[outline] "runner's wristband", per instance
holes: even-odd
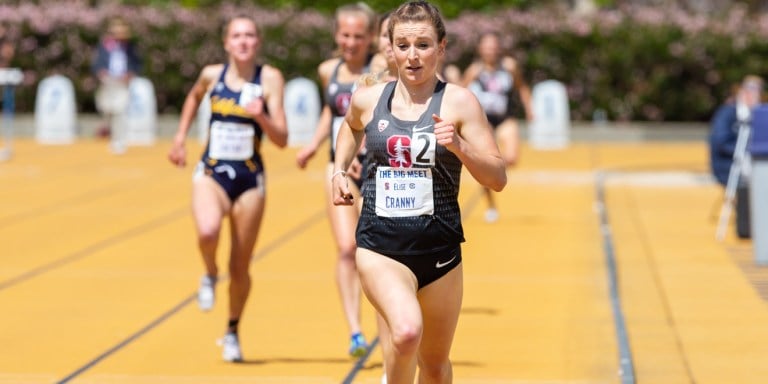
[[[346,171],[340,170],[333,173],[333,175],[331,177],[331,181],[335,180],[334,179],[337,175],[341,175],[345,177],[346,177]]]

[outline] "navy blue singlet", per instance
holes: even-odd
[[[196,171],[196,175],[204,174],[213,177],[215,181],[223,187],[231,201],[235,201],[241,194],[250,189],[258,187],[264,187],[264,168],[259,149],[263,133],[261,128],[239,103],[243,91],[235,91],[228,88],[224,80],[229,66],[225,64],[219,79],[210,94],[211,106],[211,116],[208,128],[208,139],[205,150]],[[249,88],[249,92],[261,97],[261,73],[262,67],[258,66],[250,83],[245,85]]]

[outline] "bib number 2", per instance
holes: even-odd
[[[412,137],[401,135],[395,135],[388,138],[387,145],[390,166],[395,167],[403,167],[407,168],[416,165],[431,167],[435,167],[436,136],[432,133],[414,133]]]
[[[378,167],[376,173],[376,214],[381,217],[408,217],[434,214],[433,177],[431,168],[435,166],[435,158],[436,138],[432,132],[414,133],[411,137],[405,136],[393,136],[389,138],[388,148],[391,167]]]

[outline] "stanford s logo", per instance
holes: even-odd
[[[383,132],[388,126],[389,125],[389,121],[382,119],[378,122],[377,128],[379,132]]]
[[[345,115],[349,107],[352,94],[350,93],[341,93],[336,96],[335,100],[335,104],[338,111],[340,115]]]
[[[393,167],[410,168],[412,164],[411,153],[411,139],[409,136],[399,135],[392,135],[387,140],[387,152],[389,156],[389,164]]]

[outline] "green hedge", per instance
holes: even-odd
[[[453,0],[433,0],[432,3],[439,7],[445,17],[454,18],[466,10],[483,11],[487,12],[504,7],[527,8],[534,6],[551,5],[557,3],[557,0],[465,0],[460,2]],[[269,1],[259,0],[240,0],[232,2],[240,6],[257,4],[263,7],[272,8],[293,8],[301,10],[313,10],[328,14],[332,14],[338,7],[353,2],[348,0],[326,0],[319,2],[315,0],[273,0]],[[403,0],[368,0],[364,2],[376,10],[386,10],[393,9],[402,4]],[[181,4],[186,7],[203,9],[217,6],[221,0],[181,0]],[[122,0],[122,3],[136,6],[161,5],[169,5],[169,0]]]
[[[768,75],[764,60],[768,51],[768,30],[765,16],[751,18],[737,10],[723,13],[719,18],[707,18],[667,9],[639,8],[603,11],[588,19],[550,9],[523,11],[505,7],[490,13],[466,12],[447,21],[449,36],[448,60],[464,68],[472,58],[478,36],[485,30],[501,32],[513,56],[518,57],[531,84],[547,79],[556,79],[567,85],[573,119],[589,119],[595,109],[605,109],[610,119],[648,121],[703,121],[709,119],[717,104],[726,98],[733,84],[746,74]],[[63,4],[0,6],[0,20],[17,42],[17,54],[12,65],[25,69],[25,83],[17,91],[17,109],[22,112],[32,112],[37,83],[48,74],[61,73],[74,81],[80,111],[93,112],[93,91],[97,83],[89,72],[90,59],[105,20],[114,15],[123,15],[132,25],[145,61],[145,75],[155,84],[160,113],[177,113],[189,88],[203,65],[224,60],[220,32],[221,21],[236,13],[252,14],[262,28],[266,39],[263,49],[264,60],[281,68],[287,79],[299,76],[314,78],[317,65],[332,53],[331,16],[326,12],[285,8],[275,10],[249,6],[222,5],[210,8],[194,8],[164,5],[150,7],[112,6],[92,8],[77,3]]]

